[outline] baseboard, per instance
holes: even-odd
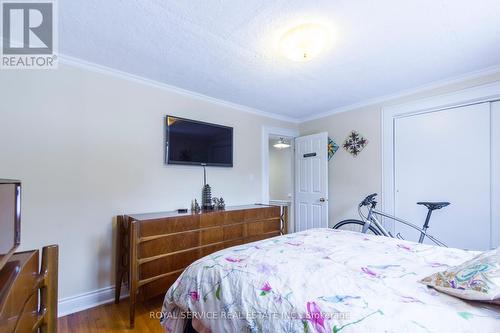
[[[108,287],[85,293],[65,298],[59,300],[58,305],[58,317],[62,317],[73,313],[81,311],[98,306],[104,304],[114,302],[115,290],[114,286]],[[129,296],[128,289],[123,285],[120,300]]]

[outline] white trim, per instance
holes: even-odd
[[[298,119],[260,110],[235,103],[219,99],[164,83],[126,72],[73,57],[62,54],[58,54],[59,62],[63,64],[83,69],[102,74],[108,75],[129,81],[150,86],[156,88],[166,90],[175,93],[218,105],[235,109],[240,111],[278,120],[290,122],[296,124],[300,121]]]
[[[492,247],[496,247],[500,246],[500,205],[498,205],[500,198],[500,173],[499,175],[500,167],[500,103],[490,103],[491,119],[491,139],[491,163],[491,181],[492,189],[491,187],[492,219]]]
[[[326,117],[335,114],[350,111],[361,108],[394,100],[416,94],[435,89],[463,82],[469,80],[476,79],[481,77],[500,73],[500,65],[496,65],[480,70],[471,72],[450,78],[437,81],[414,88],[401,91],[396,93],[373,98],[360,102],[340,107],[314,115],[302,117],[298,119],[299,123],[305,122]]]
[[[500,82],[495,82],[442,95],[418,100],[408,103],[382,108],[382,195],[383,209],[390,214],[394,214],[395,209],[394,176],[394,123],[396,118],[425,113],[485,102],[490,102],[500,99]],[[394,222],[387,223],[387,227],[394,233]]]
[[[495,144],[493,142],[494,138],[493,133],[494,127],[492,111],[492,102],[488,102],[489,114],[489,135],[490,143],[489,141],[490,149],[490,157],[489,161],[490,165],[489,171],[490,181],[489,196],[490,194],[490,210],[489,214],[490,222],[490,248],[493,248],[495,232],[494,223],[494,204],[493,206],[495,194],[494,184],[495,186],[495,178],[493,170],[494,166],[494,159],[495,153],[493,149]]]
[[[114,302],[115,290],[115,286],[111,286],[96,290],[65,298],[58,301],[58,317],[61,317],[91,308],[93,308],[103,304]],[[128,297],[129,295],[127,288],[124,286],[122,286],[122,291],[120,299]]]

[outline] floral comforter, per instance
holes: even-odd
[[[173,333],[183,332],[187,316],[206,332],[366,332],[500,332],[500,307],[477,303],[469,303],[433,290],[418,282],[428,275],[472,258],[476,252],[418,244],[400,240],[329,229],[314,229],[230,248],[214,253],[195,262],[186,269],[166,294],[163,309],[162,324],[166,331]]]

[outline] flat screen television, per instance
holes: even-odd
[[[5,264],[15,251],[20,243],[20,231],[21,209],[21,181],[0,179],[0,269],[4,267]]]
[[[171,116],[166,116],[166,164],[200,165],[229,167],[233,167],[233,128],[225,126],[192,120]]]

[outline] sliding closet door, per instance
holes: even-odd
[[[450,201],[451,205],[438,211],[434,211],[430,226],[429,233],[436,236],[450,246],[468,249],[488,249],[490,245],[491,227],[491,198],[490,193],[491,169],[490,102],[435,112],[408,116],[395,119],[394,149],[395,157],[395,211],[396,215],[422,224],[427,211],[424,207],[415,205],[417,201]],[[418,233],[397,224],[395,230],[411,240],[418,240]]]

